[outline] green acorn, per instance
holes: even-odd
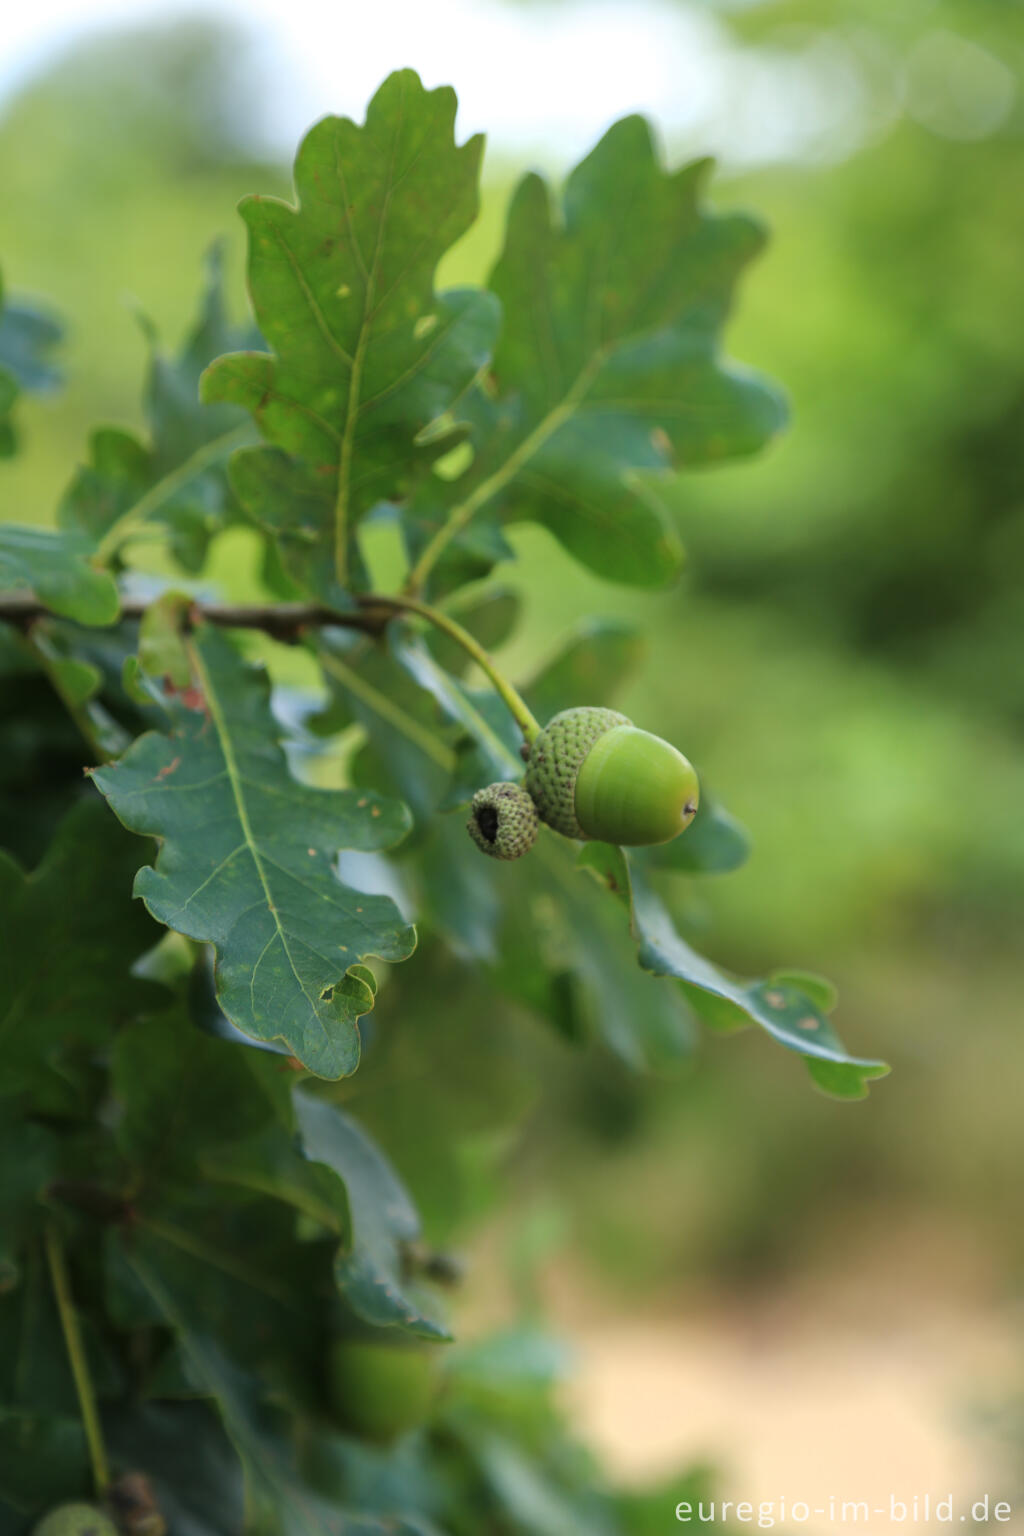
[[[536,839],[538,828],[538,811],[533,801],[522,785],[512,782],[499,782],[477,791],[472,800],[467,829],[476,846],[490,856],[504,860],[516,859],[529,851]]]
[[[47,1514],[33,1529],[32,1536],[118,1536],[117,1529],[107,1516],[93,1506],[79,1502],[58,1506]]]
[[[635,847],[667,842],[690,825],[699,804],[699,784],[695,770],[683,754],[666,741],[636,727],[622,714],[605,708],[587,707],[565,710],[552,719],[531,745],[524,782],[542,820],[566,837]]]
[[[336,1338],[330,1345],[327,1363],[328,1397],[333,1420],[347,1432],[380,1444],[389,1444],[418,1425],[428,1416],[441,1385],[437,1345],[385,1342],[374,1339]]]

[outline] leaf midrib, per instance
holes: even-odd
[[[202,659],[198,646],[191,642],[186,642],[193,668],[200,681],[218,737],[244,840],[253,862],[279,939],[293,974],[314,1015],[322,1025],[316,1004],[318,1000],[312,997],[301,977],[293,959],[287,936],[279,917],[269,881],[252,827],[242,787],[243,782],[227,723],[209,673]]]
[[[375,246],[370,268],[365,277],[363,296],[363,312],[351,365],[345,417],[339,456],[337,493],[335,503],[335,573],[339,585],[344,588],[347,578],[348,552],[348,518],[351,468],[357,424],[359,419],[362,374],[370,336],[381,256],[394,187],[394,169],[404,114],[404,92],[403,88],[393,140],[387,178],[387,190],[382,203]],[[347,214],[353,237],[351,217]]]

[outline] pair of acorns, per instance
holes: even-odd
[[[626,716],[607,708],[579,707],[558,713],[531,743],[523,745],[526,768],[523,783],[501,782],[482,788],[473,796],[467,829],[476,846],[490,856],[506,860],[519,858],[533,847],[540,820],[567,838],[602,841],[625,846],[643,846],[668,842],[690,825],[700,803],[697,774],[687,758],[668,742],[634,726]]]

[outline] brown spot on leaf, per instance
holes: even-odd
[[[785,1005],[785,998],[783,994],[777,991],[766,991],[764,994],[765,1001],[773,1008],[783,1008]]]
[[[160,769],[156,775],[156,780],[161,780],[169,776],[175,772],[180,765],[182,760],[180,756],[176,756],[171,762]]]
[[[180,689],[176,687],[169,677],[164,678],[164,690],[166,695],[178,698],[186,709],[207,714],[206,701],[201,689],[192,684]]]

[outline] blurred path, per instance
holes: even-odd
[[[554,1321],[577,1344],[577,1371],[569,1390],[570,1409],[582,1435],[613,1474],[626,1483],[647,1484],[691,1461],[705,1460],[721,1469],[721,1493],[735,1500],[805,1502],[826,1509],[830,1498],[866,1501],[872,1510],[918,1495],[954,1496],[956,1516],[988,1491],[993,1504],[1013,1497],[1013,1452],[998,1440],[982,1415],[1020,1392],[1024,1375],[1019,1311],[956,1294],[938,1295],[866,1268],[836,1276],[799,1278],[771,1296],[688,1301],[670,1317],[630,1319],[593,1309],[555,1284]],[[912,1520],[900,1524],[875,1517],[861,1530],[941,1533],[952,1526]],[[853,1525],[811,1518],[806,1524],[778,1523],[787,1532],[849,1531]],[[918,1262],[937,1290],[950,1273],[924,1251]],[[989,1529],[1024,1532],[1024,1506],[1016,1505],[1010,1522]],[[665,1530],[681,1529],[667,1509]],[[1018,1446],[1016,1471],[1020,1474],[1024,1446]]]

